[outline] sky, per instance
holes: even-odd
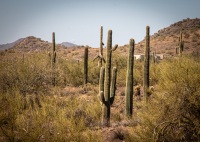
[[[130,39],[134,38],[136,43],[144,39],[146,26],[150,25],[150,34],[152,35],[162,29],[169,26],[174,23],[187,18],[200,18],[200,0],[0,0],[0,44],[6,44],[15,41],[20,38],[24,38],[28,36],[34,36],[42,39],[43,40],[51,42],[52,37],[52,32],[55,32],[56,39],[56,43],[69,42],[79,45],[88,45],[92,47],[99,47],[100,41],[100,26],[103,26],[103,41],[106,45],[108,29],[113,30],[113,39],[112,43],[120,45],[128,44]]]

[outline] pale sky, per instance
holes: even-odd
[[[150,25],[150,34],[152,35],[159,30],[183,19],[190,18],[200,18],[200,0],[0,0],[0,44],[10,43],[20,38],[23,38],[29,36],[34,36],[46,41],[51,41],[52,32],[55,32],[56,36],[56,43],[66,42],[71,42],[80,45],[88,45],[94,47],[99,47],[100,26],[103,26],[103,40],[106,46],[108,28],[113,30],[113,45],[117,44],[121,45],[128,44],[130,38],[135,38],[136,43],[140,41],[144,38],[146,25]]]

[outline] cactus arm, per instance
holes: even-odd
[[[111,51],[115,51],[118,47],[118,44],[116,44],[112,49]]]
[[[93,60],[93,62],[97,59],[101,58],[100,57],[99,55],[96,55]]]
[[[100,60],[103,60],[104,64],[106,62],[103,56],[101,55],[98,56],[102,59]]]
[[[102,57],[103,62],[106,63],[105,59]]]
[[[99,99],[101,103],[106,105],[106,102],[104,97],[104,93],[105,92],[101,91],[98,96]]]
[[[116,89],[116,84],[117,72],[117,68],[115,67],[113,67],[112,74],[111,88],[110,102],[110,105],[112,105],[114,101],[116,92],[115,93]]]

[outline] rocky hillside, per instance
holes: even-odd
[[[37,38],[33,36],[28,36],[30,37],[27,37],[22,40],[13,46],[12,49],[17,50],[23,51],[26,52],[36,52],[47,51],[51,50],[52,45],[53,44],[47,41],[42,40],[39,38]],[[66,48],[62,45],[58,44],[55,46],[59,47],[56,49],[64,48]]]
[[[0,45],[0,50],[5,50],[11,48],[15,45],[22,41],[24,39],[22,38],[18,39],[17,41],[10,43]]]
[[[178,39],[180,35],[180,31],[182,31],[183,35],[184,45],[184,52],[185,54],[192,53],[197,53],[200,49],[200,19],[198,18],[194,19],[190,19],[188,18],[173,24],[166,28],[159,30],[158,32],[151,36],[151,44],[150,42],[151,47],[151,51],[154,52],[156,51],[159,54],[171,55],[175,55],[175,50],[177,46],[178,48]],[[143,40],[136,45],[136,52],[139,53],[143,53],[143,50],[145,45],[145,41]]]

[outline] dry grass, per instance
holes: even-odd
[[[113,65],[118,68],[116,97],[113,105],[111,108],[111,122],[112,126],[109,128],[101,128],[101,104],[97,98],[99,69],[96,62],[89,61],[89,83],[87,88],[83,87],[83,61],[78,63],[73,60],[65,60],[60,53],[58,55],[55,73],[56,73],[56,88],[51,85],[51,69],[49,57],[46,53],[25,54],[24,58],[18,53],[6,53],[1,55],[0,66],[0,110],[0,141],[92,141],[138,141],[168,141],[199,140],[199,109],[200,67],[200,61],[198,57],[190,57],[176,58],[165,60],[156,64],[151,64],[150,81],[155,88],[154,92],[151,96],[151,102],[147,106],[143,101],[143,95],[141,98],[134,98],[133,118],[129,120],[125,119],[124,114],[124,98],[126,67],[126,57],[113,54]],[[136,61],[134,67],[134,79],[135,83],[142,85],[143,62]]]

